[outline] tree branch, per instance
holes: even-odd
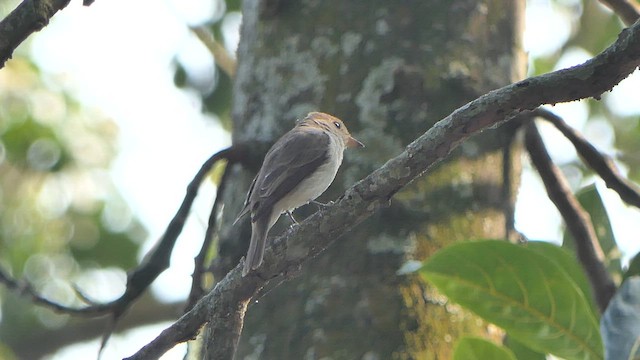
[[[0,22],[0,69],[4,66],[5,62],[12,57],[13,51],[31,34],[40,30],[45,27],[56,12],[67,6],[70,0],[24,0],[10,13]]]
[[[282,274],[293,277],[300,266],[319,254],[339,238],[382,207],[387,206],[392,196],[418,176],[422,175],[434,165],[444,159],[452,150],[469,137],[486,129],[500,125],[522,111],[534,109],[543,104],[552,104],[590,97],[599,98],[603,92],[609,90],[636,69],[640,64],[640,24],[636,23],[621,33],[614,44],[594,58],[581,65],[524,80],[488,93],[458,109],[437,123],[424,134],[406,147],[404,151],[349,189],[333,206],[315,213],[298,226],[290,229],[276,238],[266,251],[263,265],[256,271],[243,278],[241,274],[242,263],[238,265],[189,311],[129,359],[155,359],[176,344],[194,337],[205,322],[212,322],[216,327],[226,326],[234,330],[242,327],[242,316],[229,316],[229,314],[242,314],[253,296],[273,278]],[[234,353],[227,353],[225,358],[232,358]]]
[[[194,270],[192,276],[192,285],[185,308],[185,312],[191,309],[195,304],[204,294],[203,281],[202,276],[205,272],[205,263],[211,244],[212,244],[216,228],[216,219],[221,206],[223,198],[224,191],[228,182],[231,173],[230,168],[230,164],[226,164],[225,168],[216,192],[216,196],[209,218],[204,240],[199,253],[194,259]]]
[[[546,149],[534,122],[532,120],[526,127],[525,143],[528,153],[544,184],[549,197],[561,214],[575,242],[576,250],[579,260],[585,270],[592,286],[594,296],[601,312],[605,310],[611,298],[615,293],[616,287],[604,263],[604,256],[589,215],[581,206],[573,194],[565,178],[561,172],[553,163]]]
[[[27,297],[30,302],[50,309],[56,312],[77,315],[84,315],[85,313],[82,308],[77,308],[71,307],[52,301],[41,296],[36,292],[31,284],[25,281],[20,281],[15,279],[2,269],[0,267],[0,283],[4,284],[6,288],[23,297]]]
[[[115,315],[123,312],[135,298],[136,298],[153,282],[158,275],[169,267],[170,261],[170,256],[178,236],[181,232],[199,188],[200,185],[215,163],[226,158],[231,164],[242,159],[242,152],[239,147],[229,147],[213,155],[206,161],[190,183],[187,188],[187,193],[180,207],[169,224],[165,232],[159,242],[155,245],[153,249],[143,260],[139,267],[128,274],[127,281],[127,287],[124,294],[114,302]]]
[[[170,263],[170,256],[178,236],[182,230],[200,185],[215,163],[223,159],[227,160],[230,164],[243,161],[245,148],[241,146],[232,146],[213,155],[206,161],[187,187],[187,192],[180,207],[172,219],[160,240],[144,258],[139,266],[128,273],[126,289],[121,297],[111,302],[103,304],[95,304],[90,306],[79,308],[68,307],[51,301],[39,296],[28,283],[21,284],[18,280],[12,278],[6,273],[0,270],[0,283],[4,283],[8,288],[21,295],[28,295],[34,303],[47,307],[56,312],[88,316],[98,316],[110,314],[116,319],[120,317],[136,298],[137,299],[156,278],[162,272],[168,268]]]
[[[640,5],[632,0],[600,0],[602,3],[614,11],[617,15],[621,17],[626,26],[632,25],[640,16]]]
[[[532,113],[552,123],[574,146],[583,161],[605,181],[607,187],[617,192],[623,201],[629,204],[640,208],[640,193],[635,185],[624,178],[619,172],[616,166],[611,159],[601,153],[579,133],[568,125],[561,117],[543,108],[539,108]]]
[[[95,339],[104,333],[104,329],[108,324],[108,319],[102,318],[86,319],[77,317],[70,319],[66,325],[59,329],[34,330],[26,337],[17,337],[3,338],[3,342],[15,353],[17,359],[40,359],[50,355],[65,346],[76,343]],[[176,315],[180,313],[183,303],[173,303],[167,304],[159,302],[150,295],[145,295],[138,301],[138,306],[134,306],[119,323],[117,331],[121,332],[138,327],[162,322],[175,320]],[[90,354],[87,358],[95,358],[95,354]]]
[[[111,316],[109,323],[104,332],[100,349],[102,351],[121,316],[161,273],[169,267],[171,254],[176,241],[183,227],[202,182],[213,166],[219,161],[225,159],[231,164],[242,161],[245,152],[244,147],[234,146],[220,151],[212,156],[204,163],[187,188],[187,192],[180,207],[169,224],[161,239],[145,257],[140,265],[128,273],[125,291],[119,298],[111,302],[102,304],[94,304],[84,307],[69,307],[47,299],[39,295],[29,283],[16,280],[0,269],[0,281],[9,289],[23,296],[28,296],[33,303],[46,307],[56,312],[92,317],[110,314]]]

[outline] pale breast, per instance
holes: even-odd
[[[328,160],[313,173],[308,177],[299,183],[291,193],[284,197],[274,205],[274,213],[279,214],[288,210],[292,210],[314,200],[324,192],[330,185],[333,181],[342,162],[344,146],[334,136],[330,136],[331,145],[329,147]]]

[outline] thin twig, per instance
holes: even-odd
[[[16,356],[11,359],[43,359],[50,356],[63,347],[72,344],[89,341],[101,336],[107,323],[111,319],[101,318],[81,318],[72,316],[64,327],[55,329],[47,328],[34,328],[26,337],[6,336],[2,338],[3,345],[7,345]],[[184,302],[173,302],[169,304],[160,302],[150,294],[145,294],[139,301],[140,306],[134,306],[118,324],[119,332],[142,326],[168,321],[175,321],[176,315],[180,313]],[[92,360],[96,360],[95,353],[91,352],[81,358]]]
[[[185,312],[191,309],[204,293],[203,282],[202,277],[205,272],[205,261],[208,255],[214,236],[216,228],[216,221],[218,213],[222,204],[223,196],[229,177],[231,173],[230,168],[231,163],[228,163],[225,168],[217,189],[215,199],[209,218],[204,240],[199,253],[194,259],[194,270],[192,276],[192,285],[185,309]]]
[[[605,310],[611,298],[615,293],[616,287],[604,263],[604,256],[589,215],[581,206],[573,194],[565,178],[559,169],[553,163],[546,149],[534,122],[532,120],[526,127],[525,145],[533,164],[537,170],[544,184],[550,199],[556,206],[565,222],[568,230],[574,239],[578,258],[583,267],[592,286],[594,296],[601,312]]]
[[[229,53],[224,46],[219,43],[209,29],[203,26],[189,28],[192,31],[208,49],[213,57],[215,62],[230,78],[234,78],[236,70],[236,61]]]
[[[611,9],[622,19],[626,26],[630,26],[635,23],[640,16],[640,5],[634,1],[624,0],[599,0],[604,4]]]
[[[66,306],[45,298],[41,296],[36,292],[31,284],[25,281],[20,281],[15,279],[2,269],[0,267],[0,283],[4,284],[6,288],[22,296],[29,298],[30,302],[50,309],[58,313],[70,314],[74,315],[95,316],[104,315],[104,312],[98,310],[91,312],[86,310],[86,308],[81,308]]]
[[[121,298],[115,301],[122,303],[128,303],[141,294],[160,273],[169,267],[170,255],[177,239],[182,230],[189,213],[194,200],[197,195],[199,187],[215,163],[224,159],[233,162],[240,160],[241,156],[238,152],[238,148],[234,147],[229,147],[213,155],[207,160],[203,164],[188,186],[186,194],[180,207],[169,224],[165,232],[160,240],[153,249],[143,260],[139,267],[128,274],[127,284],[127,288]]]
[[[532,113],[552,123],[574,146],[583,161],[605,181],[607,187],[617,192],[622,200],[628,204],[640,208],[640,192],[637,187],[626,179],[620,174],[616,165],[610,158],[600,152],[578,132],[567,124],[562,118],[550,111],[543,108],[539,108]]]
[[[126,289],[123,295],[111,303],[111,314],[114,326],[107,330],[113,330],[117,321],[131,305],[150,285],[157,277],[161,273],[170,266],[170,257],[177,239],[182,230],[200,186],[213,166],[219,161],[225,159],[230,162],[235,162],[240,160],[242,156],[238,147],[229,147],[218,152],[205,161],[187,188],[187,192],[180,207],[172,219],[160,240],[146,256],[138,267],[128,273]],[[111,331],[106,331],[102,342],[101,350],[111,334]]]
[[[156,359],[178,343],[195,337],[205,322],[221,325],[225,320],[235,322],[229,326],[234,330],[242,326],[242,317],[228,317],[230,313],[243,312],[251,298],[272,279],[282,274],[299,274],[295,270],[320,253],[342,236],[388,203],[394,194],[448,156],[451,151],[471,136],[491,127],[499,126],[521,112],[534,109],[543,104],[551,104],[591,97],[598,97],[605,91],[609,90],[636,69],[640,64],[640,23],[622,31],[615,44],[584,64],[527,79],[490,92],[458,109],[437,123],[426,132],[406,147],[402,153],[389,161],[346,191],[344,195],[331,206],[310,216],[296,227],[288,229],[285,233],[275,238],[272,245],[266,249],[263,264],[257,271],[245,277],[241,276],[242,262],[232,270],[188,312],[129,359]],[[226,358],[232,358],[234,353],[228,353]]]

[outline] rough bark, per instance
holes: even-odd
[[[374,1],[266,1],[248,0],[244,2],[242,36],[234,95],[234,143],[268,144],[293,126],[294,120],[313,110],[327,111],[343,119],[353,134],[368,146],[365,150],[349,152],[338,177],[322,201],[331,200],[354,182],[403,150],[404,146],[457,107],[494,88],[513,82],[522,76],[523,58],[519,41],[523,1],[497,0],[487,2],[420,0],[400,2]],[[415,276],[399,276],[396,271],[409,259],[423,260],[439,248],[453,242],[474,238],[504,238],[507,218],[503,210],[512,208],[513,194],[503,192],[502,149],[509,141],[512,131],[504,126],[467,141],[446,163],[393,198],[390,205],[351,233],[348,241],[337,244],[303,270],[302,276],[272,291],[249,306],[236,358],[291,359],[311,358],[356,359],[362,358],[449,359],[453,341],[461,332],[486,332],[476,319],[457,308],[444,303],[442,298]],[[232,267],[244,255],[249,237],[248,227],[230,227],[254,172],[235,168],[235,183],[229,187],[221,235],[219,255]],[[508,161],[517,174],[517,154]],[[271,236],[281,231],[274,227]]]

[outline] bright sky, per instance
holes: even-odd
[[[174,89],[171,63],[174,56],[206,70],[212,65],[208,53],[185,26],[185,21],[195,23],[218,11],[210,0],[191,1],[186,5],[178,0],[97,1],[89,7],[82,7],[80,1],[74,0],[31,42],[31,50],[39,66],[57,82],[65,83],[85,105],[97,108],[115,120],[120,128],[117,159],[111,173],[114,182],[151,234],[145,248],[149,248],[161,234],[181,202],[187,185],[206,158],[230,143],[229,137],[215,122],[201,114],[199,97]],[[195,209],[175,249],[170,270],[164,272],[154,285],[152,290],[168,301],[183,299],[188,292],[194,257],[201,243],[215,189],[208,183],[201,191],[195,205]],[[557,240],[561,238],[559,215],[544,194],[544,189],[534,173],[525,171],[516,216],[517,227],[531,239]],[[547,0],[530,0],[527,16],[526,48],[533,55],[550,53],[559,47],[570,33],[564,15],[554,11]],[[586,126],[586,108],[582,103],[558,104],[552,110],[566,116],[571,125],[595,138],[594,142],[604,150],[612,150],[612,136],[599,136],[607,131],[596,125]],[[617,195],[605,192],[618,237],[631,253],[638,251],[638,245],[631,245],[634,232],[633,221],[638,219],[638,212],[621,206]],[[120,336],[112,340],[104,355],[105,359],[120,358],[131,354],[158,334],[167,323],[126,334],[124,342]],[[624,114],[640,112],[640,102],[628,100],[630,91],[637,91],[640,81],[637,75],[626,81],[604,100],[611,101]],[[546,124],[542,129],[544,137],[551,140],[549,149],[560,163],[568,161],[566,154],[574,154],[571,146]],[[85,359],[98,348],[97,342],[68,347],[50,359]],[[576,50],[562,60],[563,65],[574,65],[591,56]],[[164,359],[182,359],[183,349],[178,349],[166,355]],[[239,26],[237,17],[228,21],[230,29]],[[527,209],[546,209],[532,215]],[[234,47],[235,37],[228,46]]]

